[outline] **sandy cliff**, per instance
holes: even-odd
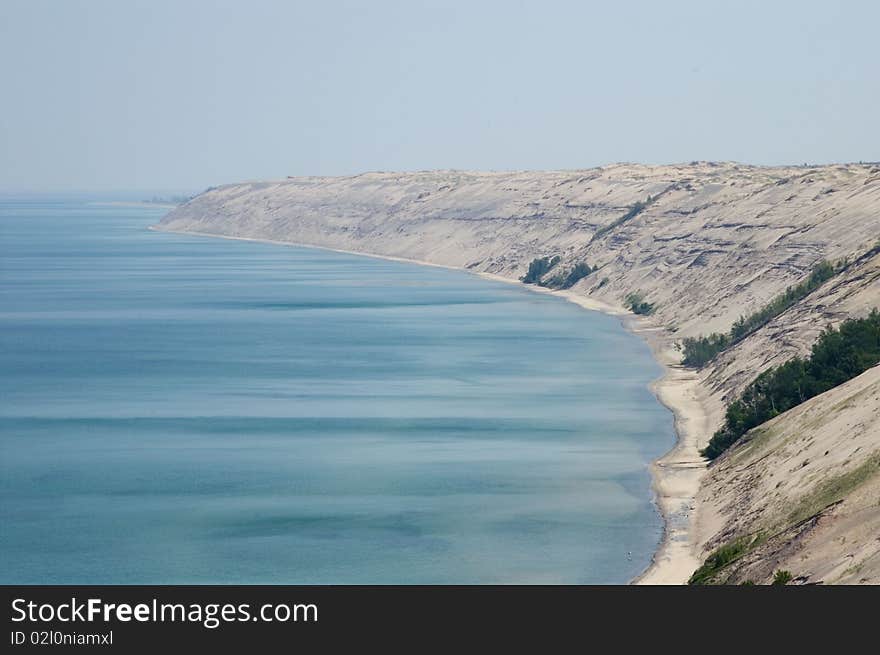
[[[880,582],[878,471],[871,463],[880,448],[878,373],[876,369],[767,423],[762,432],[707,469],[696,453],[720,424],[726,403],[764,369],[809,350],[822,328],[880,305],[880,254],[868,254],[880,238],[880,164],[769,168],[732,164],[699,163],[676,166],[617,165],[581,171],[492,173],[447,172],[375,173],[339,178],[301,178],[229,185],[209,190],[165,216],[159,229],[313,245],[460,267],[517,280],[535,257],[559,255],[561,271],[583,261],[598,269],[565,293],[587,303],[620,309],[627,294],[639,290],[657,309],[649,319],[631,319],[672,371],[656,390],[676,413],[682,443],[657,465],[658,492],[669,521],[669,536],[645,582],[683,582],[711,549],[743,534],[773,535],[754,548],[731,579],[764,582],[780,567],[809,582]],[[759,308],[790,285],[801,282],[818,261],[847,259],[852,264],[804,299],[698,372],[678,368],[674,345],[685,336],[727,331],[736,318]],[[843,495],[808,519],[809,530],[794,524],[790,506],[822,492],[823,484],[854,471]]]

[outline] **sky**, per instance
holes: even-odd
[[[676,1],[390,1],[0,0],[0,191],[163,189],[194,192],[220,183],[300,175],[345,175],[377,170],[478,169],[486,170],[586,168],[621,161],[652,163],[727,160],[766,165],[880,160],[880,56],[877,49],[880,1]]]

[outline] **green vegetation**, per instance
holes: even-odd
[[[745,536],[720,547],[709,555],[701,567],[697,569],[688,581],[688,585],[703,585],[717,583],[718,575],[724,568],[744,555],[754,546],[758,539]]]
[[[786,570],[777,570],[774,576],[773,580],[772,585],[783,586],[788,584],[793,578],[792,574]]]
[[[644,202],[640,201],[631,206],[625,214],[608,225],[600,228],[595,232],[591,239],[591,243],[611,231],[630,220],[638,215],[654,202],[656,198],[649,195]]]
[[[838,476],[833,477],[824,481],[808,495],[800,499],[797,505],[792,509],[788,518],[789,523],[795,524],[813,517],[844,498],[861,485],[880,473],[880,450],[869,457],[859,466]]]
[[[530,264],[527,274],[520,280],[526,284],[539,284],[542,277],[558,264],[561,259],[558,255],[551,258],[547,257],[535,258]]]
[[[535,258],[530,264],[527,274],[520,279],[527,284],[536,284],[547,288],[560,289],[569,289],[580,280],[595,271],[586,262],[579,262],[566,272],[560,272],[545,281],[544,277],[561,262],[560,256]]]
[[[743,316],[735,322],[728,334],[713,333],[707,336],[685,338],[681,344],[684,354],[683,363],[687,366],[702,367],[722,351],[734,345],[760,328],[798,302],[846,267],[847,262],[843,261],[835,265],[827,261],[820,261],[812,270],[808,278],[803,282],[786,290],[762,308],[748,316]]]
[[[546,282],[538,282],[542,286],[558,289],[566,289],[570,288],[583,278],[589,275],[594,270],[586,262],[578,262],[574,267],[565,274],[559,273]]]
[[[656,305],[645,301],[643,294],[639,291],[629,293],[625,298],[626,305],[633,313],[641,315],[651,315],[656,308]]]
[[[845,265],[845,261],[836,265],[824,260],[814,266],[807,280],[793,287],[788,288],[764,307],[748,317],[741,317],[731,328],[730,337],[735,344],[792,306],[839,272]]]
[[[867,318],[845,320],[838,329],[830,328],[824,331],[813,347],[809,358],[804,359],[797,357],[779,366],[770,369],[759,375],[727,409],[723,427],[717,431],[701,454],[710,459],[715,459],[751,429],[794,407],[851,379],[880,362],[880,313],[876,308]]]
[[[713,333],[707,336],[693,337],[686,337],[681,343],[684,354],[682,362],[685,366],[700,368],[710,361],[718,354],[731,345],[731,341],[728,335],[717,333]]]

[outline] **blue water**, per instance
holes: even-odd
[[[673,444],[672,419],[646,387],[660,372],[646,346],[612,319],[549,296],[459,272],[318,250],[149,232],[164,209],[99,205],[80,200],[2,199],[0,207],[0,583],[624,583],[648,565],[663,528],[652,502],[647,464]]]

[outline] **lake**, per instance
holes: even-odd
[[[286,583],[625,583],[646,568],[664,530],[652,497],[648,465],[674,444],[672,417],[647,387],[661,372],[645,343],[623,329],[618,319],[582,309],[557,297],[451,270],[321,250],[148,231],[166,210],[159,207],[99,204],[95,198],[0,198],[0,583]]]

